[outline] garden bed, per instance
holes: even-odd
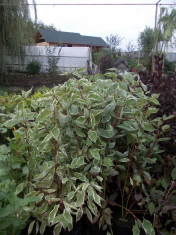
[[[46,74],[32,75],[20,74],[17,74],[13,75],[9,75],[9,77],[5,80],[1,80],[0,78],[0,86],[7,86],[8,89],[9,85],[11,87],[22,88],[25,90],[29,90],[32,86],[35,90],[43,86],[50,87],[51,87],[55,86],[59,84],[63,84],[64,82],[68,81],[69,77],[70,76],[62,75],[57,75],[53,76]]]

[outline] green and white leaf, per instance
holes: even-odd
[[[54,219],[55,218],[59,208],[59,205],[55,205],[53,209],[50,213],[48,219],[50,223],[52,223]]]
[[[97,139],[97,133],[95,131],[90,130],[88,131],[88,135],[89,139],[93,142],[96,143]]]

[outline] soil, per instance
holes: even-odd
[[[91,224],[91,223],[84,214],[83,216],[80,221],[79,221],[76,223],[74,223],[73,228],[71,231],[66,231],[62,229],[60,235],[106,235],[107,233],[106,229],[104,232],[102,229],[99,229],[98,224]],[[53,228],[55,227],[47,227],[45,230],[44,235],[53,235]],[[28,229],[29,223],[25,228],[25,229],[21,231],[21,235],[28,235]],[[121,235],[126,235],[124,234],[118,234]],[[32,234],[36,234],[34,233],[32,232]],[[34,228],[33,230],[35,230]]]
[[[93,224],[88,220],[86,215],[82,215],[84,216],[76,223],[74,221],[73,230],[69,231],[61,230],[63,231],[59,234],[62,235],[105,235],[107,234],[107,230],[105,230],[99,229],[98,223]],[[132,228],[135,222],[132,216],[127,216],[127,220],[125,221],[123,221],[119,220],[120,213],[118,212],[114,212],[113,215],[112,222],[112,226],[113,234],[116,235],[133,235]],[[47,227],[44,233],[44,235],[53,235],[53,228],[55,227]],[[28,228],[29,224],[28,224],[25,229],[21,231],[21,235],[27,235],[28,233]],[[145,233],[142,229],[140,232],[140,235],[145,235]]]
[[[18,89],[19,88],[26,90],[29,90],[32,86],[34,90],[38,89],[40,87],[44,86],[49,87],[53,87],[59,84],[62,84],[67,81],[72,76],[61,75],[57,75],[53,76],[46,74],[33,75],[19,74],[15,74],[13,75],[9,75],[9,77],[5,79],[1,78],[0,79],[0,86],[7,87],[5,86],[10,87]]]

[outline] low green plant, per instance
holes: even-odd
[[[11,146],[1,145],[0,148],[0,224],[1,222],[0,231],[1,234],[20,234],[20,232],[26,225],[26,221],[30,218],[30,214],[26,210],[25,206],[32,202],[36,202],[41,199],[37,197],[29,196],[21,197],[17,196],[17,191],[14,191],[17,189],[17,185],[24,179],[23,175],[27,174],[26,169],[24,166],[24,161],[22,156],[18,155],[18,149],[14,153],[10,147]],[[20,181],[20,176],[22,178]],[[24,182],[27,183],[27,181]]]
[[[172,62],[168,60],[165,58],[164,63],[164,70],[165,74],[167,74],[169,76],[173,76],[173,75],[175,71],[175,68],[176,64],[173,60]]]
[[[41,68],[41,63],[40,62],[36,60],[33,60],[31,61],[27,64],[26,69],[27,73],[31,75],[35,75],[39,73]]]
[[[0,94],[0,144],[2,144],[7,143],[7,142],[6,138],[10,135],[11,131],[4,127],[3,124],[3,123],[11,118],[10,115],[14,110],[17,104],[17,102],[13,102],[12,100],[12,96],[14,95],[8,93],[8,92],[3,91],[2,94],[1,96]]]
[[[60,59],[60,53],[62,49],[62,48],[61,46],[58,52],[58,55],[57,56],[53,55],[55,54],[55,49],[56,51],[57,47],[52,48],[47,46],[46,45],[45,50],[47,57],[48,66],[47,70],[50,75],[56,75],[58,71],[58,63]]]
[[[101,60],[102,57],[106,55],[112,55],[112,53],[109,49],[105,48],[102,49],[101,48],[98,52],[95,48],[93,51],[92,58],[93,56],[92,60],[93,58],[93,63],[97,64],[98,66],[100,64]]]
[[[93,53],[93,63],[97,64],[99,66],[100,70],[100,72],[104,74],[108,69],[113,67],[114,62],[118,59],[117,53],[111,51],[110,49],[105,48],[103,49],[102,49],[98,51],[94,50]]]
[[[155,234],[151,223],[147,220],[139,221],[132,210],[135,197],[139,191],[147,191],[147,187],[151,180],[153,172],[153,167],[160,157],[161,151],[156,143],[163,140],[159,137],[168,127],[162,118],[151,119],[151,115],[157,112],[158,95],[146,96],[147,88],[140,80],[135,78],[129,73],[122,74],[122,80],[116,80],[116,73],[110,72],[105,75],[112,79],[102,79],[102,75],[91,76],[89,81],[86,77],[78,79],[71,79],[64,84],[45,91],[29,103],[27,100],[32,90],[27,92],[23,91],[21,96],[14,96],[12,101],[19,101],[10,119],[4,123],[5,128],[14,128],[14,137],[9,139],[8,159],[14,163],[11,167],[17,172],[13,177],[15,184],[15,195],[23,200],[35,197],[40,199],[36,202],[30,202],[22,208],[20,214],[28,213],[22,220],[26,221],[31,216],[36,219],[29,224],[28,234],[32,232],[35,225],[36,231],[43,234],[47,226],[54,226],[54,234],[59,234],[62,229],[72,230],[74,220],[79,221],[84,213],[92,223],[98,222],[100,227],[109,228],[112,234],[111,222],[112,212],[109,205],[115,205],[121,208],[121,219],[125,219],[129,212],[137,220],[133,229],[135,235],[140,233],[139,227],[143,226],[146,234]],[[109,191],[109,179],[116,179],[118,187]]]
[[[12,129],[9,130],[3,126],[3,123],[11,118],[11,113],[13,113],[15,109],[17,104],[19,103],[19,99],[14,100],[13,97],[14,96],[18,97],[17,94],[10,90],[7,91],[3,90],[0,96],[0,144],[8,143],[7,142],[7,137],[12,136]],[[34,94],[29,97],[25,98],[26,104],[28,106],[30,105],[31,101],[39,98],[43,95],[41,94],[45,92],[50,88],[42,87],[41,88],[37,90]],[[24,99],[23,96],[22,99]],[[21,90],[20,93],[21,95]]]
[[[141,72],[145,70],[143,65],[141,64],[137,64],[136,67],[137,72]]]

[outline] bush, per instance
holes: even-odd
[[[54,226],[55,233],[59,234],[62,229],[72,230],[74,218],[79,221],[84,213],[92,223],[98,221],[100,228],[104,225],[111,227],[111,211],[109,204],[118,205],[122,210],[121,218],[125,219],[131,207],[131,203],[138,203],[137,194],[142,191],[146,192],[148,184],[150,184],[154,168],[154,164],[160,159],[157,141],[161,141],[160,136],[167,127],[161,118],[151,120],[151,115],[157,112],[155,105],[159,104],[157,100],[158,95],[153,94],[149,97],[145,94],[147,90],[145,85],[139,80],[135,81],[132,75],[125,73],[121,80],[115,81],[108,79],[99,79],[99,74],[92,79],[93,83],[83,77],[79,80],[71,79],[62,86],[57,86],[40,94],[39,98],[32,99],[30,105],[26,100],[31,91],[23,92],[21,96],[14,96],[12,100],[20,100],[11,118],[3,125],[11,130],[14,126],[14,138],[8,138],[9,146],[1,146],[0,152],[2,156],[1,166],[5,167],[7,174],[1,175],[0,188],[7,188],[6,180],[10,177],[15,189],[15,199],[19,203],[15,212],[15,220],[26,221],[31,217],[37,218],[30,223],[28,233],[32,232],[34,224],[44,232],[46,226]],[[149,221],[144,220],[148,234],[153,234],[152,226]],[[7,204],[1,204],[1,211],[5,211],[10,208]],[[110,187],[109,182],[117,181],[118,187]],[[139,230],[137,222],[134,229]],[[122,204],[116,203],[117,198]],[[117,77],[112,72],[111,77]],[[13,216],[13,209],[10,215]],[[8,193],[4,195],[8,198]]]
[[[175,69],[176,67],[176,63],[175,62],[171,62],[166,59],[165,58],[164,65],[164,71],[167,75],[171,77],[172,76],[174,76]]]
[[[112,53],[109,49],[105,48],[103,48],[98,51],[95,49],[94,49],[92,57],[93,57],[92,60],[93,58],[93,63],[97,64],[98,66],[100,64],[101,60],[102,57],[108,55],[112,55]]]
[[[36,60],[31,60],[33,61],[30,61],[27,65],[26,69],[28,74],[33,75],[35,75],[39,73],[41,68],[41,63],[40,62]]]
[[[101,58],[100,63],[100,72],[104,74],[105,73],[108,71],[106,70],[113,67],[114,60],[113,62],[113,60],[112,55],[105,55]]]
[[[150,95],[155,93],[160,94],[158,99],[161,105],[158,111],[155,115],[156,118],[157,116],[161,117],[165,114],[166,115],[175,115],[175,117],[167,121],[171,128],[170,132],[167,133],[163,136],[172,138],[168,142],[164,142],[162,143],[162,147],[169,153],[174,154],[176,150],[176,101],[175,103],[176,97],[176,73],[171,76],[173,77],[167,77],[167,76],[163,74],[163,65],[160,61],[163,59],[156,57],[155,71],[153,75],[154,76],[148,76],[145,72],[141,72],[140,75],[141,79],[143,82],[147,87],[150,93],[148,94]]]
[[[145,70],[142,64],[137,64],[136,67],[137,72],[140,72]]]
[[[108,71],[106,70],[112,68],[114,63],[118,58],[118,57],[117,53],[113,53],[109,48],[105,48],[100,50],[97,52],[95,49],[93,52],[93,63],[97,64],[99,66],[100,70],[100,72],[104,74],[105,73]]]
[[[158,98],[160,105],[158,109],[158,112],[153,115],[152,118],[156,118],[161,117],[167,115],[173,115],[173,118],[164,121],[166,125],[171,127],[169,131],[161,135],[163,142],[160,143],[160,148],[166,150],[162,157],[162,161],[160,165],[157,166],[158,170],[157,174],[153,177],[153,181],[151,185],[151,189],[149,198],[150,202],[149,204],[152,209],[153,213],[156,213],[158,226],[160,226],[160,232],[162,227],[164,233],[169,234],[176,234],[176,221],[175,217],[176,213],[176,200],[175,202],[176,194],[176,160],[175,156],[176,148],[176,92],[176,74],[171,77],[167,76],[163,74],[163,67],[162,58],[155,56],[155,73],[151,76],[147,76],[147,74],[143,72],[139,73],[142,80],[147,87],[149,92],[148,94],[149,96],[155,93],[160,94]]]
[[[54,47],[52,48],[47,46],[46,45],[45,50],[47,57],[48,66],[47,70],[50,75],[56,75],[58,72],[58,63],[60,59],[60,55],[62,48],[61,46],[58,52],[58,55],[57,56],[53,55],[55,54],[55,50],[58,48]]]

